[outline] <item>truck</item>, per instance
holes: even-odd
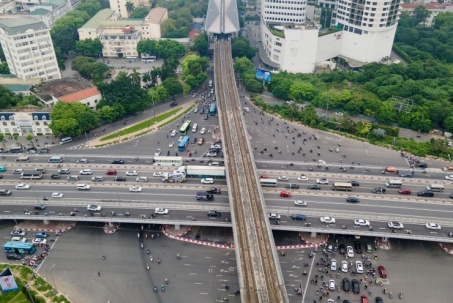
[[[198,192],[196,195],[196,200],[206,201],[210,201],[214,200],[214,197],[212,193],[206,192]]]
[[[212,187],[206,191],[209,193],[212,194],[221,194],[221,190],[220,188]]]
[[[182,166],[175,170],[174,173],[178,172],[183,173],[185,173],[186,177],[210,178],[225,178],[226,176],[226,171],[224,166],[205,166],[190,165],[186,166]]]
[[[186,177],[185,174],[186,173],[176,172],[176,171],[172,173],[163,173],[162,177],[162,181],[164,182],[171,183],[180,183],[184,182]]]

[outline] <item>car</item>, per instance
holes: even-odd
[[[4,189],[0,189],[0,196],[8,196],[12,194],[12,191],[10,190]]]
[[[304,175],[299,175],[301,176],[298,176],[297,180],[300,181],[308,181],[308,177]]]
[[[31,187],[30,186],[29,184],[20,183],[18,184],[14,187],[18,190],[27,190]]]
[[[428,229],[437,230],[441,230],[441,226],[439,224],[435,223],[426,223],[425,226]]]
[[[153,175],[153,177],[162,177],[163,175],[163,173],[161,172],[154,172]]]
[[[172,130],[170,135],[171,137],[175,137],[177,133],[177,131],[176,130]]]
[[[341,271],[344,272],[348,272],[348,262],[346,261],[342,261],[341,264]]]
[[[77,175],[70,175],[72,176],[68,176],[67,179],[67,180],[72,181],[76,181],[80,180],[80,177]]]
[[[62,198],[64,196],[63,193],[58,192],[54,192],[53,194],[52,192],[52,198]]]
[[[16,260],[21,260],[23,257],[23,255],[15,253],[8,253],[7,255],[7,259]]]
[[[92,170],[90,169],[82,169],[84,170],[80,170],[79,174],[82,175],[90,175],[92,174]]]
[[[174,107],[178,105],[178,102],[172,102],[170,105],[170,107]]]
[[[61,174],[70,174],[70,169],[66,168],[62,168],[58,170],[58,173]]]
[[[295,202],[294,200],[294,205],[297,206],[307,206],[307,202],[302,200],[296,200]]]
[[[204,143],[204,139],[202,136],[198,141],[198,145],[202,145]]]
[[[272,213],[271,212],[268,216],[269,219],[279,220],[281,218],[280,214]]]
[[[46,205],[42,204],[39,204],[34,206],[34,210],[39,210],[37,211],[41,210],[45,210],[46,209]]]
[[[138,177],[136,178],[136,182],[148,182],[148,177],[144,176],[140,177]]]
[[[329,290],[334,291],[336,289],[335,285],[335,281],[333,280],[329,280],[328,285]]]
[[[319,178],[321,179],[317,179],[316,182],[318,184],[326,185],[329,184],[329,180],[325,178]]]
[[[98,205],[91,204],[87,206],[87,211],[100,211],[102,210],[102,206]]]
[[[404,195],[411,195],[411,190],[409,189],[401,189],[397,191],[399,192],[397,193]]]
[[[353,258],[354,256],[354,251],[352,246],[347,246],[346,251],[347,249],[347,254],[348,258]]]
[[[291,218],[293,219],[291,220],[301,220],[303,221],[307,219],[305,215],[299,214],[292,214]]]
[[[362,295],[361,295],[360,299],[361,297],[360,303],[368,303],[368,298],[366,296]]]
[[[292,196],[290,192],[286,191],[281,191],[280,193],[280,197],[290,197]]]
[[[359,187],[360,185],[358,181],[352,180],[353,181],[348,181],[348,184],[349,182],[352,186],[356,187]]]
[[[200,114],[204,114],[205,110],[203,107],[200,112]]]
[[[104,181],[104,177],[102,176],[94,176],[90,179],[95,182],[100,182]]]
[[[169,143],[169,148],[172,148],[174,146],[174,142],[173,141]]]
[[[341,112],[335,112],[335,115],[338,116],[343,116],[345,115]]]
[[[192,144],[196,144],[197,143],[197,139],[198,138],[194,137],[192,143]]]
[[[313,190],[321,190],[321,187],[318,185],[310,185],[306,188],[308,189]]]
[[[327,249],[328,252],[332,252],[334,247],[333,244],[328,244]]]
[[[209,114],[207,114],[204,118],[204,120],[208,120],[209,118]]]
[[[362,254],[363,252],[361,244],[359,241],[355,241],[354,244],[355,250],[357,254]]]
[[[245,107],[243,108],[245,112],[250,112],[250,109],[247,107]]]
[[[156,208],[154,213],[156,214],[163,215],[167,215],[169,214],[169,210],[164,208]]]
[[[404,225],[402,223],[394,221],[390,221],[389,223],[388,221],[388,227],[392,229],[403,229],[404,227]]]
[[[340,243],[338,247],[339,254],[341,255],[345,255],[346,253],[346,248],[345,244],[341,243]]]
[[[23,173],[23,169],[19,169],[21,168],[17,169],[14,169],[12,172],[12,174],[22,174]]]
[[[38,232],[35,237],[38,238],[47,238],[48,234],[45,232]]]
[[[181,136],[178,138],[178,142],[181,142],[184,137],[185,136]]]
[[[453,175],[448,175],[444,177],[446,178],[444,179],[449,180],[453,180]]]
[[[10,234],[13,236],[24,236],[26,235],[26,231],[18,229],[16,230],[17,229],[13,230]]]
[[[331,259],[330,264],[331,262],[330,269],[332,271],[336,271],[337,269],[337,263],[336,259]]]
[[[355,219],[354,222],[355,225],[358,226],[370,226],[370,222],[368,220],[360,219]]]
[[[199,110],[198,106],[197,108],[196,106],[193,111],[195,113],[197,113]]]
[[[58,174],[51,174],[51,179],[60,179],[60,177],[61,179],[60,174],[56,173]]]
[[[385,194],[386,190],[386,188],[381,187],[377,187],[372,189],[372,193],[374,193]]]
[[[417,196],[426,197],[433,197],[434,195],[435,194],[431,191],[427,190],[425,190],[417,192]]]
[[[214,210],[210,210],[207,214],[208,217],[221,217],[221,213],[217,211]]]
[[[87,184],[78,184],[77,186],[77,190],[90,190],[91,188],[91,186]]]
[[[266,175],[262,175],[261,174],[260,179],[267,179],[270,178]]]
[[[106,175],[116,175],[117,173],[118,172],[114,169],[109,169],[106,173]]]
[[[130,186],[129,189],[130,192],[141,192],[142,190],[142,188],[138,186]]]
[[[380,297],[375,297],[375,303],[384,303],[383,299]]]
[[[401,176],[399,177],[406,178],[413,178],[413,174],[411,173],[404,173],[399,175]]]
[[[156,149],[156,150],[154,154],[155,156],[159,156],[161,153],[161,149]]]
[[[211,157],[217,157],[218,154],[215,152],[208,152],[206,155],[206,156]]]
[[[115,182],[126,182],[126,177],[122,176],[116,176],[114,179]]]
[[[214,179],[212,178],[205,178],[201,179],[201,184],[214,184]]]
[[[75,162],[79,163],[89,163],[89,160],[84,158],[85,159],[80,159]]]
[[[124,164],[125,162],[126,161],[119,159],[117,159],[113,161],[112,160],[111,164]]]
[[[289,181],[289,178],[287,176],[281,175],[283,176],[279,176],[278,179],[278,180],[283,181]]]
[[[348,278],[344,278],[342,281],[343,290],[346,292],[349,292],[351,287],[350,284],[350,282]]]
[[[380,277],[383,278],[387,278],[387,274],[386,270],[384,266],[380,265],[379,267],[378,265],[378,272]]]
[[[356,279],[352,279],[351,284],[351,286],[353,293],[357,294],[360,293],[360,284],[358,280]]]
[[[356,269],[357,273],[363,273],[363,263],[360,261],[356,261]]]
[[[354,197],[348,197],[347,199],[346,197],[346,202],[351,203],[360,203],[360,200],[358,198]]]
[[[322,223],[331,224],[335,224],[336,221],[335,218],[331,217],[321,217],[320,220]]]
[[[128,171],[126,172],[126,176],[136,176],[138,175],[138,171],[134,170],[130,171]]]
[[[47,244],[47,240],[42,238],[36,238],[32,240],[32,243],[38,245],[45,245]]]
[[[200,134],[205,134],[206,132],[206,128],[202,128],[200,132]]]

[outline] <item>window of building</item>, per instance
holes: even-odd
[[[2,122],[3,124],[3,126],[7,126],[7,122]]]

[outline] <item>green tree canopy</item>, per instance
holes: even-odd
[[[169,96],[173,96],[182,94],[183,92],[183,87],[182,85],[177,78],[168,78],[162,82],[162,85],[166,90]]]
[[[97,58],[101,54],[103,46],[99,39],[94,39],[94,40],[90,38],[91,39],[80,40],[82,41],[77,41],[75,47],[75,51],[79,53],[84,56],[94,57]]]
[[[247,57],[248,59],[252,59],[255,55],[255,48],[251,47],[249,42],[246,38],[242,37],[238,37],[233,40],[232,47],[232,54],[233,58],[240,57]]]
[[[208,57],[209,53],[208,35],[205,33],[199,35],[195,38],[193,47],[191,48],[195,51],[198,52],[199,55],[203,57]]]
[[[55,136],[71,136],[73,137],[81,135],[85,130],[88,131],[98,126],[98,119],[96,113],[87,106],[78,102],[69,103],[63,102],[57,102],[57,104],[53,107],[50,115],[52,120],[49,126]]]

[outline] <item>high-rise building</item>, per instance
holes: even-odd
[[[262,10],[261,14],[265,22],[284,24],[300,23],[304,23],[306,20],[306,12],[307,0],[293,0],[289,1],[283,0],[262,0],[261,9]]]
[[[7,62],[10,72],[17,77],[25,80],[30,79],[39,78],[45,81],[62,78],[58,65],[53,45],[50,34],[50,30],[42,21],[28,17],[22,18],[0,19],[0,40]]]

